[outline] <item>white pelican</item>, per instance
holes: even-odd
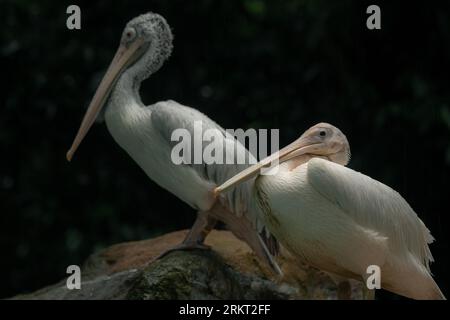
[[[216,193],[224,192],[257,174],[259,170],[278,157],[281,164],[278,172],[274,175],[262,175],[257,178],[255,184],[255,199],[260,206],[266,226],[289,251],[303,261],[322,270],[348,278],[366,280],[368,266],[375,265],[381,269],[381,286],[385,289],[410,298],[419,299],[446,299],[430,274],[429,263],[433,261],[428,245],[434,240],[428,229],[404,199],[393,189],[365,175],[345,167],[350,158],[350,149],[345,135],[338,129],[326,123],[320,123],[307,130],[299,139],[268,158],[245,170],[216,189]]]
[[[235,147],[235,157],[240,153],[245,153],[248,157],[252,157],[245,148],[213,121],[203,114],[196,110],[173,101],[165,101],[146,106],[142,102],[139,95],[139,90],[141,82],[157,71],[170,55],[172,48],[172,34],[169,26],[162,16],[151,12],[132,19],[126,26],[123,32],[119,47],[87,110],[79,130],[67,155],[69,161],[99,114],[103,106],[107,104],[104,116],[107,127],[114,139],[137,163],[154,182],[174,194],[199,212],[198,217],[186,239],[177,249],[190,248],[205,248],[203,241],[215,223],[216,219],[223,221],[237,237],[247,242],[257,255],[277,273],[282,273],[270,254],[259,233],[263,227],[254,208],[248,206],[253,180],[218,202],[213,192],[214,188],[247,167],[243,165],[175,165],[171,159],[171,151],[175,142],[171,141],[171,134],[176,129],[185,128],[193,135],[194,121],[202,121],[203,130],[214,128],[219,130],[222,134],[221,146],[231,145]],[[221,142],[214,139],[213,143]]]

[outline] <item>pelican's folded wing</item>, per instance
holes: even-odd
[[[308,180],[315,190],[331,202],[338,206],[357,223],[367,229],[375,230],[383,236],[387,237],[390,245],[403,246],[429,269],[429,264],[433,259],[427,243],[434,241],[429,231],[409,205],[398,192],[383,184],[367,176],[353,170],[332,162],[318,158],[314,158],[308,162]]]
[[[152,107],[152,112],[151,116],[152,124],[168,143],[168,145],[174,146],[180,142],[171,138],[173,133],[176,129],[185,129],[190,134],[191,140],[191,156],[187,165],[193,168],[201,177],[218,185],[220,185],[246,168],[250,165],[257,162],[255,157],[233,136],[225,131],[222,127],[202,113],[195,109],[180,104],[174,101],[170,100],[163,102],[159,102]],[[270,248],[277,248],[273,238],[269,235],[260,219],[257,206],[251,205],[253,184],[255,179],[249,181],[241,184],[225,195],[227,203],[234,213],[241,217],[244,213],[260,233],[263,239],[267,243],[271,242]],[[196,137],[202,144],[201,152],[203,153],[207,147],[211,148],[212,143],[217,144],[216,148],[222,152],[224,161],[227,156],[229,164],[207,164],[202,160],[200,164],[194,164],[194,140]],[[201,128],[200,134],[204,134],[208,130],[214,130],[216,133],[214,142],[203,140],[198,131],[194,131]]]

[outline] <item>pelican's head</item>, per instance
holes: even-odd
[[[301,137],[293,143],[287,147],[291,152],[284,157],[284,161],[295,157],[299,154],[307,154],[311,156],[319,156],[324,157],[333,162],[343,165],[347,165],[350,159],[350,149],[348,141],[346,137],[339,129],[328,123],[319,123],[305,131]],[[283,159],[279,158],[281,162]]]
[[[143,80],[160,68],[164,62],[171,54],[173,37],[169,26],[163,17],[154,13],[148,13],[139,16],[128,22],[123,32],[118,49],[95,94],[87,110],[77,134],[70,149],[67,153],[67,158],[70,162],[74,153],[92,125],[105,104],[112,89],[120,77],[126,73],[133,81],[137,85]]]
[[[131,56],[125,64],[125,68],[136,69],[130,73],[138,77],[141,81],[146,78],[151,74],[157,71],[171,54],[173,37],[171,30],[165,19],[160,15],[153,13],[148,13],[139,16],[128,22],[122,34],[119,51],[131,51]]]
[[[245,181],[258,174],[261,169],[270,165],[277,160],[281,163],[298,158],[307,156],[307,158],[316,157],[321,157],[340,164],[345,165],[350,161],[350,148],[346,136],[337,128],[327,123],[319,123],[310,128],[299,138],[284,148],[256,164],[244,170],[230,179],[220,186],[215,189],[216,194],[224,192],[236,185]]]

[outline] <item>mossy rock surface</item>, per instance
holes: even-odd
[[[12,299],[120,299],[143,300],[168,299],[336,299],[336,283],[325,273],[300,265],[285,254],[278,260],[285,274],[283,278],[274,278],[269,271],[262,266],[248,247],[227,231],[213,231],[208,238],[207,242],[213,250],[175,251],[156,261],[149,263],[152,259],[165,250],[181,242],[187,231],[183,230],[152,239],[115,245],[100,251],[90,256],[81,269],[82,275],[81,290],[67,290],[65,279],[58,283],[32,293],[17,296]],[[361,285],[352,281],[352,299],[361,298]]]

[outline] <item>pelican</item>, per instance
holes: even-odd
[[[427,244],[434,240],[426,226],[399,193],[387,186],[365,175],[345,167],[350,160],[350,148],[346,137],[340,130],[330,124],[320,123],[309,129],[298,139],[275,154],[248,168],[215,189],[216,194],[224,193],[240,183],[257,175],[260,169],[267,166],[275,159],[279,159],[280,166],[274,175],[261,175],[256,179],[254,195],[263,215],[263,219],[270,232],[296,257],[317,268],[347,278],[351,278],[363,281],[368,278],[367,269],[371,265],[379,266],[381,273],[381,287],[394,293],[415,299],[446,299],[432,277],[429,265],[434,260]]]
[[[236,148],[235,159],[239,153],[244,153],[249,159],[253,156],[235,139],[217,124],[199,111],[170,100],[146,106],[142,103],[139,92],[141,82],[157,71],[171,54],[173,37],[169,26],[163,17],[154,13],[147,13],[131,20],[124,29],[118,49],[88,108],[72,145],[67,154],[68,162],[72,159],[73,155],[104,106],[104,118],[108,129],[115,140],[135,161],[153,181],[163,188],[171,192],[198,212],[197,219],[183,243],[173,249],[208,248],[202,243],[217,220],[222,220],[236,236],[245,241],[255,252],[259,258],[275,272],[281,274],[280,269],[271,256],[259,232],[264,228],[258,218],[258,214],[246,201],[250,196],[253,182],[251,181],[225,197],[216,197],[213,191],[216,186],[244,169],[247,165],[221,165],[189,164],[175,165],[171,159],[171,152],[174,142],[170,140],[174,129],[185,128],[193,135],[195,121],[200,121],[204,130],[212,128],[220,131],[223,140],[221,146],[231,145]],[[220,142],[215,140],[211,143]]]

